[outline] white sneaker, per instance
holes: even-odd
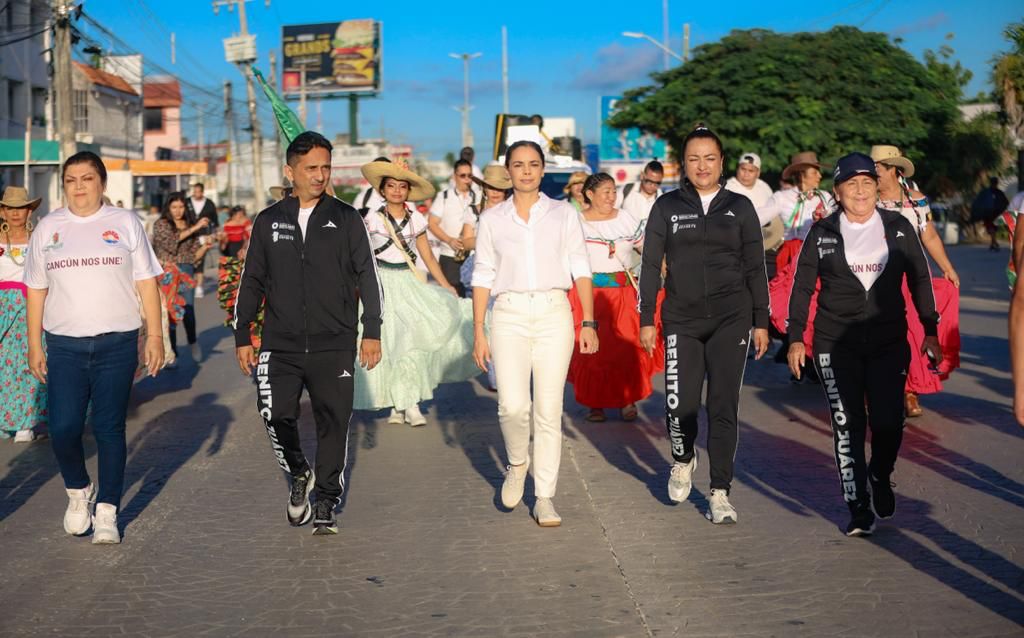
[[[513,509],[518,505],[522,498],[524,490],[526,478],[528,474],[528,462],[518,466],[508,466],[503,484],[501,490],[501,498],[503,506],[508,509]]]
[[[694,455],[690,462],[685,464],[678,462],[674,463],[671,469],[670,478],[668,484],[668,494],[671,501],[678,503],[685,501],[690,493],[692,486],[692,475],[697,466],[697,451],[694,449]]]
[[[405,419],[408,424],[413,427],[426,425],[426,420],[417,405],[415,405],[405,410]]]
[[[204,297],[204,291],[202,286],[201,285],[197,285],[195,289],[195,295],[194,293],[195,298],[200,299]]]
[[[202,358],[202,351],[198,343],[194,343],[190,345],[190,353],[192,357],[195,362],[201,362]]]
[[[94,518],[93,519],[93,533],[92,544],[117,544],[121,542],[121,538],[117,526],[116,506],[106,503],[100,503],[96,505]]]
[[[715,524],[733,524],[737,522],[737,514],[735,508],[730,504],[726,490],[716,489],[712,489],[709,499],[709,510],[705,515],[708,520]]]
[[[34,433],[30,428],[26,430],[21,430],[17,431],[14,437],[14,443],[26,443],[34,441],[36,437]]]
[[[404,424],[405,417],[403,413],[393,408],[392,409],[390,415],[387,422],[390,424]]]
[[[176,370],[178,367],[178,362],[176,358],[164,364],[164,369],[172,370]]]
[[[561,518],[556,511],[550,498],[546,498],[538,497],[535,504],[534,511],[534,516],[539,526],[544,527],[557,527],[561,525]]]
[[[82,535],[89,531],[92,521],[92,508],[96,498],[96,490],[93,483],[85,488],[79,489],[66,489],[69,501],[64,517],[63,525],[66,532],[72,535]]]

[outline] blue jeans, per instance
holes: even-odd
[[[48,380],[47,378],[50,439],[67,489],[79,489],[87,487],[91,481],[84,460],[83,435],[86,418],[91,406],[91,424],[97,447],[98,465],[98,501],[119,507],[123,490],[126,461],[126,413],[135,370],[138,364],[138,330],[78,338],[46,333]]]

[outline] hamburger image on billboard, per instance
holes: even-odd
[[[342,21],[337,26],[332,43],[332,73],[336,84],[341,87],[370,87],[374,86],[375,64],[375,41],[376,37],[375,22],[370,19]]]

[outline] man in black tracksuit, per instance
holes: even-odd
[[[359,300],[363,305],[360,363],[369,369],[379,361],[382,296],[365,224],[354,208],[324,193],[330,174],[330,143],[317,133],[305,132],[288,145],[286,175],[294,184],[293,194],[263,211],[255,219],[237,298],[233,325],[239,362],[246,375],[256,370],[258,405],[279,464],[292,478],[287,517],[293,525],[301,525],[314,518],[314,534],[337,533],[334,510],[343,491],[349,424],[353,401],[353,384]],[[302,452],[297,424],[302,387],[309,392],[317,429],[315,476]],[[250,328],[264,299],[265,313],[261,348],[257,360],[250,341]],[[309,497],[315,483],[317,493],[315,506],[310,508]]]
[[[904,426],[904,391],[911,354],[907,338],[908,330],[902,284],[906,280],[926,335],[924,346],[941,358],[936,336],[938,320],[927,261],[913,225],[898,213],[877,209],[883,226],[887,261],[868,290],[851,269],[849,249],[842,234],[842,210],[813,224],[802,246],[791,295],[788,330],[791,368],[803,361],[804,347],[802,341],[812,295],[820,280],[814,329],[812,358],[828,402],[834,438],[834,450],[844,498],[853,517],[846,533],[853,536],[870,534],[875,526],[871,506],[880,518],[889,518],[895,507],[889,479],[897,458]],[[858,175],[874,177],[874,161],[860,154],[850,154],[837,163],[836,191],[844,181]],[[869,467],[865,458],[865,444],[869,415],[872,453]]]
[[[705,375],[708,379],[707,404],[711,489],[727,495],[732,481],[738,431],[738,404],[752,328],[763,329],[766,345],[769,320],[769,301],[761,229],[754,207],[746,197],[721,188],[705,209],[695,187],[686,180],[679,190],[666,193],[656,201],[647,222],[639,287],[641,326],[654,326],[662,259],[666,260],[665,296],[662,308],[666,353],[665,371],[667,422],[672,454],[677,466],[686,466],[686,487],[674,492],[671,478],[668,491],[672,500],[683,501],[689,492],[689,476],[696,464],[696,443],[699,410]],[[713,522],[735,522],[734,510],[730,520]]]

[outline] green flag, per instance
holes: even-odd
[[[290,143],[295,137],[306,130],[298,117],[265,79],[260,71],[253,66],[251,71],[270,102],[280,131],[286,144]]]

